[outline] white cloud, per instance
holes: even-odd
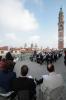
[[[12,41],[16,41],[17,39],[16,35],[13,33],[8,34],[10,33],[7,33],[6,35],[5,33],[5,37],[10,40],[11,38]]]
[[[22,46],[23,46],[23,41],[20,37],[19,38],[17,34],[13,33],[6,33],[4,36],[5,39],[4,40],[7,45],[14,46],[18,47],[19,45],[19,47]]]
[[[56,42],[58,42],[58,38],[55,36],[56,37],[52,36],[54,37],[51,36],[51,38],[47,37],[48,38],[44,38],[43,42],[42,40],[43,43],[42,44],[45,49],[47,47],[52,48],[57,48],[58,47],[58,43]]]
[[[1,21],[0,26],[2,26],[3,31],[4,29],[10,32],[22,32],[29,31],[27,32],[32,31],[36,29],[37,29],[38,25],[38,24],[35,17],[33,13],[29,12],[27,9],[26,10],[22,4],[23,3],[19,0],[0,0],[0,23]]]

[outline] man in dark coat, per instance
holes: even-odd
[[[36,85],[33,78],[29,78],[27,75],[28,71],[28,66],[27,65],[23,65],[21,68],[21,74],[22,76],[18,78],[15,78],[17,79],[13,81],[13,90],[17,92],[17,93],[22,90],[29,90],[30,98],[30,100],[32,100],[32,99],[36,94]]]

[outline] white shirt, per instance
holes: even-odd
[[[24,77],[33,78],[32,76],[27,76],[29,75],[25,76],[20,75],[20,77]]]
[[[43,75],[43,82],[41,86],[41,91],[45,92],[46,88],[48,88],[50,90],[54,89],[60,86],[63,86],[64,82],[62,77],[61,74],[57,74],[54,72],[50,73],[48,74],[50,75]]]

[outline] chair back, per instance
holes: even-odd
[[[29,91],[27,90],[22,90],[18,92],[18,100],[30,100]]]
[[[14,92],[15,91],[11,91],[6,93],[1,93],[1,90],[0,92],[0,100],[11,100],[11,96]]]
[[[49,93],[50,99],[48,100],[66,100],[65,97],[65,95],[64,86],[60,86],[62,87],[58,87],[54,89]]]
[[[50,91],[50,90],[45,91],[45,93],[43,93],[43,100],[45,99],[46,100],[66,100],[66,90],[64,86],[59,86],[61,87],[58,87]]]

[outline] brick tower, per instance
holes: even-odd
[[[58,48],[59,50],[64,48],[64,15],[62,9],[63,8],[60,8],[58,21]]]

